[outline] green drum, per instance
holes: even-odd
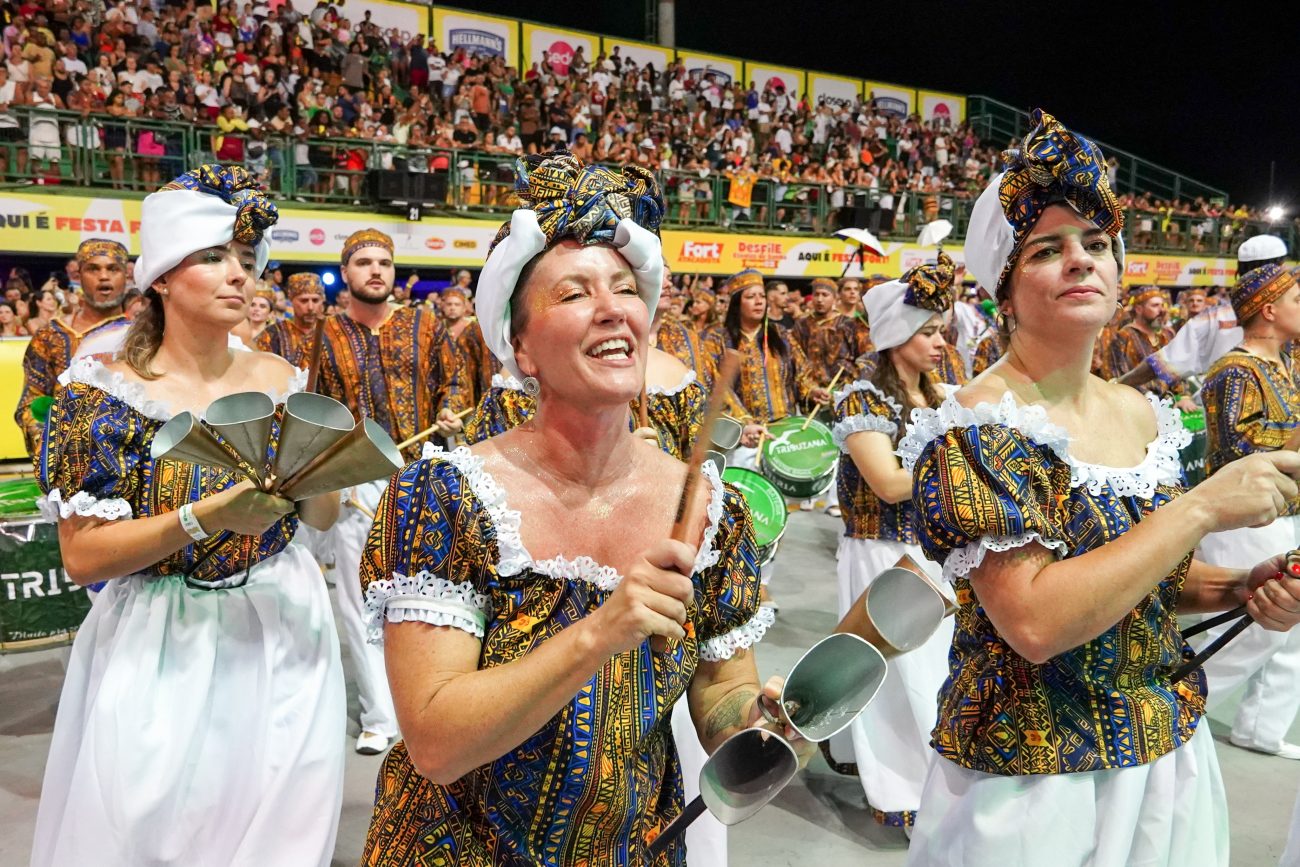
[[[32,479],[21,478],[0,481],[0,516],[4,517],[17,516],[33,516],[39,513],[36,504],[41,492],[36,481]]]
[[[1180,461],[1187,486],[1189,489],[1207,478],[1207,438],[1203,411],[1199,410],[1192,412],[1182,412],[1183,425],[1192,435],[1192,441],[1180,451]]]
[[[91,599],[84,589],[70,581],[63,571],[56,524],[45,522],[38,518],[0,521],[0,652],[36,649],[70,642],[91,606]]]
[[[764,565],[773,559],[786,527],[788,516],[784,497],[776,487],[759,473],[740,467],[729,467],[722,474],[723,480],[735,486],[741,493],[752,514],[756,539],[759,549],[760,565]]]
[[[840,452],[833,439],[830,428],[815,419],[791,417],[766,425],[770,438],[764,441],[761,457],[762,473],[787,497],[800,500],[811,499],[826,491],[832,483]]]

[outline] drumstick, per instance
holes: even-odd
[[[1204,648],[1191,659],[1179,666],[1171,675],[1171,684],[1180,682],[1200,667],[1211,657],[1254,622],[1252,617],[1246,611],[1245,604],[1190,627],[1182,633],[1183,638],[1188,638],[1222,624],[1240,615],[1240,619],[1222,635]],[[1286,569],[1294,577],[1300,577],[1300,549],[1288,552]]]
[[[824,404],[818,402],[813,408],[800,429],[801,431],[806,430],[809,425]],[[832,392],[832,401],[833,399],[833,390],[835,385],[844,371],[844,367],[840,366],[827,388],[828,392]]]
[[[1300,451],[1300,426],[1297,426],[1287,440],[1283,447],[1285,449],[1295,451]]]
[[[349,497],[342,505],[350,506],[361,512],[367,517],[373,521],[375,518],[375,513],[359,502]]]
[[[438,424],[436,424],[416,434],[400,443],[397,447],[399,451],[403,450],[409,446],[433,434],[438,429]],[[455,414],[455,419],[461,419],[473,412],[476,407],[471,407]]]
[[[675,541],[686,542],[691,528],[691,506],[708,449],[701,446],[700,437],[712,429],[724,409],[726,393],[739,372],[740,358],[736,350],[727,350],[718,375],[715,380],[706,405],[705,416],[695,440],[691,445],[689,461],[670,536]],[[652,649],[661,653],[668,648],[668,639],[663,636],[653,636],[651,643]]]
[[[648,392],[645,384],[643,382],[639,403],[639,428],[650,428],[648,417]]]
[[[305,392],[316,393],[322,359],[323,339],[323,333],[325,325],[325,317],[322,316],[315,324],[313,340],[309,358],[308,377]]]

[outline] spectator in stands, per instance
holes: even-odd
[[[28,154],[19,120],[13,110],[14,104],[21,104],[22,100],[18,84],[10,77],[9,66],[0,66],[0,179],[8,179],[11,161],[15,164],[17,176],[20,180],[26,175]]]
[[[37,163],[48,164],[48,175],[38,178],[38,182],[57,181],[60,169],[61,145],[58,120],[55,112],[66,108],[62,99],[52,92],[52,77],[38,74],[34,80],[34,87],[29,95],[27,104],[31,110],[28,120],[29,158]]]
[[[0,303],[0,337],[15,337],[28,336],[29,332],[18,319],[16,312],[10,302],[4,301]]]

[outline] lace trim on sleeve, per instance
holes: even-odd
[[[116,398],[141,414],[151,419],[164,422],[170,420],[172,415],[165,403],[146,398],[144,383],[127,381],[123,373],[110,371],[100,360],[92,356],[84,356],[74,360],[69,367],[59,378],[60,384],[79,383],[92,386]]]
[[[287,384],[283,392],[273,391],[268,391],[267,394],[278,404],[282,403],[291,395],[304,391],[306,387],[310,370],[303,368],[299,368],[295,372]]]
[[[972,408],[963,407],[951,394],[937,409],[919,408],[913,410],[911,419],[895,453],[901,458],[903,469],[911,472],[925,447],[931,442],[951,429],[993,424],[1017,430],[1033,441],[1049,448],[1062,460],[1068,462],[1069,435],[1065,430],[1049,421],[1045,409],[1035,405],[1019,406],[1012,394],[1008,391],[997,404],[983,402]]]
[[[512,375],[507,374],[505,375],[498,373],[493,375],[491,382],[491,387],[512,391],[523,391],[522,383]]]
[[[1080,462],[1067,457],[1071,470],[1071,487],[1085,486],[1091,495],[1098,496],[1107,484],[1115,496],[1149,499],[1159,484],[1182,484],[1180,450],[1191,442],[1192,434],[1183,426],[1180,412],[1172,406],[1172,401],[1148,394],[1147,398],[1156,417],[1158,432],[1156,438],[1148,444],[1146,454],[1142,462],[1132,468],[1116,468]]]
[[[723,661],[730,658],[738,651],[750,648],[760,640],[775,620],[775,614],[771,608],[762,605],[753,617],[747,622],[725,634],[700,642],[698,652],[700,660],[711,662]]]
[[[875,415],[867,414],[861,414],[847,417],[835,423],[832,429],[833,440],[843,454],[848,454],[846,442],[848,437],[856,433],[865,432],[879,432],[892,437],[897,433],[897,424]]]
[[[647,387],[647,395],[673,396],[683,391],[692,383],[696,381],[696,376],[694,370],[687,370],[681,381],[677,385],[669,387],[655,386],[651,386]]]
[[[120,498],[99,499],[84,491],[75,493],[65,500],[60,488],[54,488],[45,496],[38,499],[37,505],[43,517],[49,521],[66,519],[74,515],[112,520],[132,517],[133,509],[129,502]]]
[[[1036,543],[1054,552],[1059,558],[1068,555],[1068,544],[1062,540],[1046,539],[1035,531],[1023,534],[1011,536],[986,536],[963,547],[954,549],[950,552],[943,565],[942,574],[945,581],[952,582],[958,578],[964,577],[981,565],[988,550],[1002,552],[1025,546],[1030,543]]]
[[[693,566],[693,574],[697,574],[717,564],[722,554],[715,548],[715,540],[723,512],[723,504],[724,488],[715,466],[706,460],[702,467],[702,472],[711,488],[709,503],[706,508],[707,524],[702,541]]]
[[[367,587],[364,601],[367,639],[370,644],[382,645],[384,622],[418,621],[434,625],[456,627],[479,638],[483,638],[489,597],[476,591],[471,581],[456,583],[423,571],[410,577],[394,572],[391,580],[372,581]]]
[[[444,459],[461,473],[473,494],[484,506],[496,532],[498,553],[497,573],[505,578],[519,573],[532,566],[532,558],[523,545],[520,533],[521,521],[520,512],[507,508],[505,492],[483,467],[483,459],[471,453],[467,447],[459,447],[450,452],[430,443],[426,443],[421,456],[426,459]]]

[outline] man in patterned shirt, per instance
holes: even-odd
[[[80,244],[77,254],[83,300],[67,323],[57,317],[33,336],[24,356],[24,385],[15,414],[15,420],[23,432],[29,454],[35,454],[43,436],[46,416],[59,376],[68,367],[82,342],[92,334],[101,335],[127,324],[122,308],[126,289],[128,251],[119,242],[101,239],[88,239]]]
[[[257,338],[257,349],[279,355],[300,368],[308,367],[315,325],[324,315],[325,294],[320,277],[314,272],[303,272],[289,276],[286,291],[294,312],[293,318],[278,321],[267,327]]]
[[[427,307],[404,307],[391,303],[395,279],[392,238],[375,229],[363,229],[348,237],[341,255],[341,276],[352,297],[347,312],[326,319],[319,384],[321,393],[336,398],[348,406],[356,417],[369,417],[384,427],[398,444],[432,428],[446,437],[462,428],[454,413],[470,406],[459,382],[459,367],[449,339],[435,311]],[[386,481],[357,486],[346,498],[333,534],[339,601],[345,640],[356,668],[361,730],[356,747],[363,755],[383,753],[398,733],[381,650],[366,641],[365,611],[358,580],[361,552]],[[405,450],[408,460],[419,456],[422,443],[414,443]]]

